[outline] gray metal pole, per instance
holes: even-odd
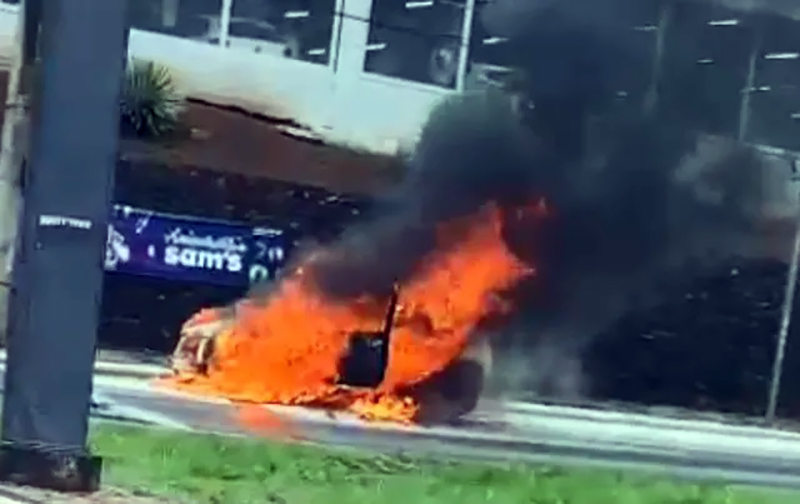
[[[658,105],[659,95],[659,91],[663,69],[663,61],[665,54],[665,42],[671,19],[674,6],[673,2],[665,2],[660,8],[657,22],[654,54],[651,71],[650,83],[644,99],[643,107],[646,114],[650,114],[654,113]]]
[[[788,336],[791,324],[797,281],[798,267],[800,252],[800,209],[798,209],[793,249],[786,281],[786,285],[775,354],[772,371],[768,402],[765,417],[768,423],[774,422],[781,382],[783,364]],[[796,175],[793,179],[793,183],[797,184],[800,180]]]
[[[755,28],[753,44],[749,55],[748,66],[748,71],[745,84],[741,92],[740,106],[738,124],[737,139],[740,141],[746,141],[749,126],[751,109],[751,96],[755,89],[758,58],[761,52],[762,25],[759,19]]]
[[[460,92],[464,91],[467,73],[469,66],[469,52],[475,9],[478,8],[476,4],[476,0],[467,0],[465,4],[464,15],[462,26],[461,43],[458,59],[458,68],[456,78],[456,90]]]

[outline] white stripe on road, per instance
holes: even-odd
[[[189,431],[193,429],[189,424],[179,421],[167,415],[152,410],[124,405],[100,392],[94,392],[92,398],[94,402],[103,406],[101,412],[103,416],[115,417],[125,419],[154,424],[172,429]]]
[[[780,439],[790,441],[800,442],[800,433],[768,427],[738,425],[710,420],[682,419],[636,413],[602,410],[564,406],[556,406],[522,402],[509,401],[492,407],[491,403],[487,403],[487,411],[496,411],[502,414],[521,415],[544,420],[549,419],[621,424],[666,429],[724,434],[730,436],[736,436]]]
[[[176,420],[166,415],[149,410],[116,404],[112,404],[103,414],[112,417],[116,417],[121,419],[137,421],[177,430],[192,431],[193,429],[190,425]]]

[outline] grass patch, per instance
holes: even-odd
[[[608,471],[557,468],[509,464],[504,466],[493,465],[445,463],[397,456],[374,456],[347,451],[255,440],[101,424],[92,428],[91,443],[95,452],[106,459],[105,483],[134,491],[179,497],[202,504],[311,503],[338,504],[467,504],[492,502],[504,504],[774,504],[798,502],[798,495],[786,495],[714,485],[691,484]]]

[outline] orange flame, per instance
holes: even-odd
[[[376,390],[354,389],[336,384],[339,360],[347,348],[350,335],[357,331],[375,331],[380,329],[385,315],[385,302],[367,297],[347,302],[326,298],[313,282],[313,268],[301,268],[281,282],[272,296],[260,304],[254,301],[239,315],[231,328],[219,336],[216,343],[215,362],[206,375],[170,381],[170,386],[247,402],[308,405],[350,410],[365,418],[410,421],[415,417],[419,406],[412,397],[403,397],[401,391],[421,382],[459,358],[477,324],[489,314],[506,308],[497,295],[532,271],[509,251],[503,239],[501,213],[495,205],[488,205],[473,216],[440,225],[436,250],[427,257],[412,278],[400,288],[400,302],[390,340],[389,361],[384,380]]]

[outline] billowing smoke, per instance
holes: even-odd
[[[448,98],[433,111],[422,131],[414,152],[407,162],[407,175],[403,184],[379,202],[378,208],[368,221],[349,230],[331,252],[316,265],[315,276],[328,293],[335,296],[355,296],[363,293],[384,294],[397,282],[411,275],[422,258],[434,248],[437,223],[472,213],[489,201],[523,201],[533,186],[538,171],[532,167],[543,165],[535,160],[540,153],[529,143],[535,140],[515,115],[508,99],[499,93],[479,93]]]
[[[607,81],[611,71],[600,64],[614,60],[602,57],[603,47],[594,40],[599,35],[589,28],[588,19],[577,21],[562,18],[560,2],[522,2],[523,10],[508,9],[505,5],[497,4],[499,15],[493,15],[490,8],[483,8],[489,26],[498,25],[497,35],[511,38],[517,65],[525,70],[527,84],[534,88],[524,90],[527,96],[536,99],[536,113],[521,116],[516,102],[497,90],[446,98],[431,114],[421,133],[413,154],[407,163],[408,173],[402,186],[383,200],[370,220],[350,230],[331,252],[318,262],[315,274],[324,289],[333,296],[355,296],[363,293],[382,294],[411,274],[420,261],[434,246],[436,225],[445,220],[472,212],[488,201],[521,203],[539,194],[556,201],[579,197],[581,176],[575,172],[580,162],[586,114],[597,106],[609,92]]]
[[[679,103],[672,103],[669,118],[634,113],[606,123],[600,153],[585,152],[587,118],[593,115],[612,115],[615,75],[627,65],[642,65],[649,56],[625,37],[649,2],[624,0],[531,2],[498,0],[482,11],[483,24],[498,36],[510,37],[516,63],[526,71],[525,93],[534,105],[524,120],[550,150],[548,158],[555,161],[550,168],[561,172],[546,192],[555,210],[542,254],[531,259],[538,263],[541,275],[528,285],[520,286],[520,316],[508,333],[511,345],[528,347],[531,355],[549,354],[554,361],[574,362],[587,340],[627,311],[656,302],[664,291],[733,256],[788,257],[797,202],[789,183],[789,163],[769,162],[753,149],[729,140],[693,134]],[[579,376],[564,377],[566,366],[557,377],[547,375],[549,366],[529,365],[526,381],[551,382],[583,383]],[[523,251],[533,248],[525,243],[525,230],[511,240]]]
[[[351,230],[315,271],[324,289],[334,297],[387,292],[395,282],[407,277],[434,245],[435,226],[438,222],[473,211],[487,201],[517,202],[543,195],[552,211],[543,234],[531,235],[524,222],[507,230],[507,240],[517,254],[536,265],[539,274],[516,289],[517,317],[507,323],[508,342],[529,348],[541,361],[575,361],[586,341],[628,310],[656,301],[664,289],[732,256],[785,256],[790,249],[792,221],[797,204],[790,191],[788,165],[766,162],[758,152],[733,141],[695,134],[673,113],[669,121],[642,113],[629,114],[608,124],[600,150],[589,156],[584,135],[589,117],[610,109],[613,74],[616,68],[642,57],[615,30],[637,15],[638,0],[582,1],[499,1],[483,10],[483,22],[499,36],[511,37],[517,63],[526,76],[523,94],[534,106],[520,108],[502,92],[467,94],[444,101],[431,116],[409,161],[406,183],[385,199],[373,219]],[[564,373],[564,366],[533,366],[537,383],[560,383],[571,391],[583,389],[581,377],[547,377],[547,373]]]

